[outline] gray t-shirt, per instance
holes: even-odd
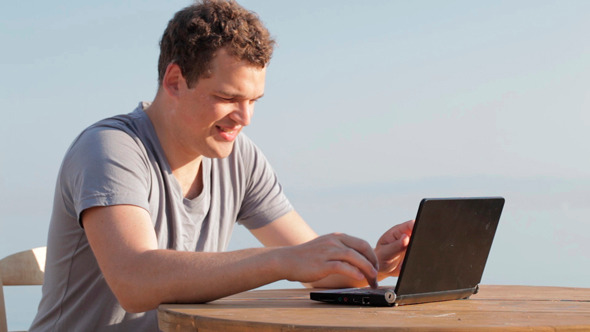
[[[124,204],[136,205],[148,211],[151,217],[160,248],[187,251],[222,251],[226,249],[236,221],[251,229],[262,227],[293,209],[285,196],[274,172],[261,152],[243,133],[237,137],[232,153],[225,159],[202,158],[203,190],[199,196],[190,200],[183,197],[181,187],[172,173],[151,122],[143,109],[146,105],[141,103],[133,113],[103,120],[86,129],[74,142],[66,154],[58,176],[49,231],[45,279],[42,298],[31,331],[158,331],[156,311],[137,314],[126,313],[121,307],[106,283],[90,247],[80,221],[81,212],[90,207]]]

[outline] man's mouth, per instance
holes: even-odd
[[[218,129],[220,135],[224,140],[229,141],[233,141],[239,132],[240,128],[232,127],[234,128],[229,128],[218,126],[215,127]]]
[[[235,129],[234,128],[228,129],[230,128],[223,128],[218,126],[219,129],[224,132],[227,133],[231,134],[234,133]]]

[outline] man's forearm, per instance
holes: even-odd
[[[284,251],[279,248],[257,248],[223,253],[189,252],[157,249],[157,240],[148,212],[140,207],[126,205],[90,208],[83,213],[82,221],[91,247],[106,281],[123,308],[130,312],[141,312],[154,309],[161,303],[170,302],[207,302],[231,294],[250,289],[287,277],[277,254],[281,252],[284,257]]]
[[[378,273],[376,269],[378,259],[370,245],[365,241],[340,233],[328,234],[300,244],[265,248],[255,248],[223,253],[185,252],[157,249],[157,241],[148,212],[136,206],[119,205],[107,207],[99,207],[86,210],[82,220],[88,239],[104,277],[123,308],[131,312],[141,312],[154,309],[161,303],[188,302],[204,302],[258,287],[282,279],[307,283],[319,281],[333,275],[342,275],[347,277],[333,280],[375,281]],[[331,287],[339,287],[335,282]]]
[[[176,303],[189,302],[198,303],[210,301],[229,295],[255,288],[284,278],[280,261],[275,248],[254,248],[237,251],[218,253],[196,252],[182,252],[170,250],[150,250],[138,255],[133,264],[122,267],[117,276],[116,280],[107,280],[122,306],[129,312],[141,312],[155,309],[160,303]]]

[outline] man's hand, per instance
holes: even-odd
[[[414,219],[400,224],[396,225],[384,233],[378,241],[375,249],[375,253],[378,258],[379,270],[380,277],[384,278],[390,276],[398,276],[401,268],[401,263],[405,256],[406,251],[413,228],[414,224]]]
[[[367,285],[376,286],[374,269],[378,270],[378,280],[398,275],[405,252],[413,227],[413,220],[395,226],[387,231],[379,240],[374,250],[363,240],[343,234],[332,234],[319,237],[294,210],[293,211],[263,227],[251,231],[264,245],[269,247],[280,246],[282,251],[280,260],[287,268],[289,275],[283,274],[282,278],[304,282],[309,287],[330,288],[363,287]]]
[[[345,234],[335,233],[322,236],[310,241],[296,246],[284,247],[284,262],[289,268],[289,275],[285,278],[292,281],[311,282],[320,280],[334,274],[345,276],[361,282],[365,279],[372,287],[376,287],[377,283],[378,268],[377,257],[369,244],[363,240]]]

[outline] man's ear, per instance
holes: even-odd
[[[179,95],[181,89],[186,89],[187,85],[186,81],[182,74],[180,67],[175,63],[170,63],[167,67],[162,83],[162,86],[168,95],[174,97]]]

